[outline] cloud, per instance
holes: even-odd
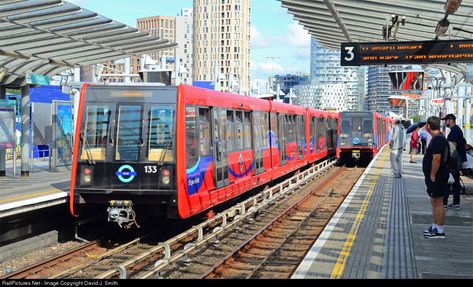
[[[252,25],[250,29],[251,37],[251,47],[254,49],[262,48],[266,48],[269,47],[269,39],[261,34],[257,29],[257,28],[253,26]]]
[[[302,26],[295,22],[289,25],[288,26],[288,31],[285,37],[285,38],[287,45],[298,47],[310,47],[311,41],[311,37],[306,30],[304,30]]]
[[[271,61],[261,62],[260,63],[253,61],[251,61],[251,70],[253,75],[257,75],[260,77],[268,76],[269,77],[272,73],[273,75],[280,74],[284,74],[285,70],[283,66],[275,62],[271,63]]]

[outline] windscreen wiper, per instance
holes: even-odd
[[[164,161],[167,154],[168,150],[172,145],[172,141],[168,141],[165,147],[165,151],[163,152],[159,161],[158,165],[162,165]]]
[[[82,133],[81,132],[80,137],[82,142],[83,142],[89,165],[94,165],[96,164],[93,158],[90,146],[89,146],[86,136],[84,140],[84,137]]]

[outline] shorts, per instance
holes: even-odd
[[[427,192],[430,197],[443,197],[445,192],[446,192],[446,187],[448,184],[448,176],[446,179],[442,178],[440,180],[438,179],[437,178],[435,183],[430,180],[430,178],[425,178],[425,183],[427,187]]]

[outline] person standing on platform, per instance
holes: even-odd
[[[418,152],[419,139],[419,135],[418,133],[419,129],[417,126],[416,130],[414,130],[411,136],[410,145],[410,163],[416,163],[415,158]]]
[[[430,117],[427,121],[425,129],[432,137],[423,160],[423,171],[425,178],[425,182],[432,207],[433,215],[433,224],[426,230],[424,230],[424,238],[445,238],[444,222],[445,218],[445,211],[443,205],[443,199],[447,184],[448,183],[449,173],[447,165],[448,153],[448,143],[444,136],[440,131],[440,118],[436,117]]]
[[[389,145],[391,149],[390,160],[394,178],[402,178],[402,153],[404,149],[406,142],[406,132],[404,127],[402,124],[400,119],[397,119],[395,123],[397,123],[393,129],[392,136]]]
[[[462,164],[467,161],[465,147],[466,141],[464,137],[463,133],[461,129],[456,123],[456,116],[452,114],[448,114],[444,119],[446,127],[450,128],[450,132],[448,135],[447,140],[452,143],[456,148],[459,157]],[[450,185],[447,185],[447,190],[444,195],[444,208],[449,208],[460,209],[460,193],[462,188],[460,181],[460,173],[461,167],[458,167],[458,169],[454,171],[450,170],[455,181],[452,185],[453,193],[453,203],[448,206],[448,200],[450,193]]]

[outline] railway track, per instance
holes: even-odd
[[[309,193],[286,209],[275,219],[258,231],[254,235],[232,251],[229,255],[213,266],[200,278],[204,279],[227,278],[261,279],[280,278],[289,278],[302,260],[309,249],[315,241],[361,175],[361,171],[357,173],[355,169],[342,168],[335,172],[314,190]],[[345,178],[341,182],[340,178]]]
[[[97,254],[105,253],[105,248],[99,246],[98,240],[81,246],[65,253],[45,260],[28,267],[15,272],[6,274],[2,279],[39,279],[50,278],[51,275],[56,273],[60,270],[71,268],[77,265],[81,265],[93,258]]]
[[[134,278],[138,279],[151,278],[269,278],[285,278],[289,273],[280,271],[272,272],[290,263],[296,267],[306,252],[302,247],[308,248],[331,217],[336,208],[343,201],[344,195],[339,193],[342,183],[338,179],[343,176],[346,183],[348,176],[339,168],[333,169],[334,161],[327,161],[308,170],[296,175],[282,183],[259,194],[202,223],[171,239],[156,245],[139,238],[109,251],[89,255],[94,252],[73,253],[66,255],[74,259],[67,260],[58,256],[57,261],[71,261],[69,265],[39,264],[34,268],[42,268],[49,271],[34,272],[9,274],[9,278],[48,278],[81,279]],[[242,266],[244,271],[226,273],[225,269],[240,258],[243,260],[235,266]],[[249,263],[242,256],[246,251],[251,258]],[[261,250],[255,249],[256,255],[247,251],[260,245]],[[359,175],[353,175],[353,185]],[[271,229],[280,233],[270,234]],[[345,169],[345,173],[353,173],[353,169],[349,171]],[[347,186],[346,194],[352,188]],[[239,270],[234,266],[228,268]],[[329,179],[323,178],[328,174]],[[85,257],[87,260],[78,260]],[[285,259],[282,263],[281,256]]]

